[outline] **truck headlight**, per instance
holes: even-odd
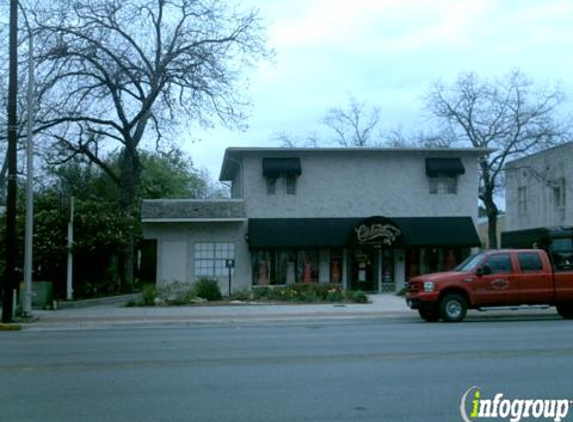
[[[424,282],[424,291],[427,292],[433,292],[435,287],[433,282],[432,282],[426,281],[428,282]]]

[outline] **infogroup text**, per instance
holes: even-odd
[[[491,398],[483,398],[481,388],[473,386],[463,394],[460,405],[460,410],[462,418],[464,422],[474,422],[483,419],[509,420],[511,422],[519,422],[523,420],[542,420],[559,422],[565,419],[573,402],[567,399],[511,399],[505,398],[503,393],[497,393]]]

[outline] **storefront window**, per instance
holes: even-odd
[[[253,276],[253,285],[278,285],[291,284],[297,282],[318,282],[318,252],[314,251],[273,250],[267,251],[259,251],[252,254]]]
[[[456,247],[446,248],[434,247],[436,248],[426,248],[408,249],[406,252],[406,278],[409,279],[419,275],[443,271],[447,271],[451,270],[466,257],[469,255],[469,249]]]
[[[308,250],[304,251],[298,251],[297,256],[297,281],[305,283],[318,283],[319,279],[319,258],[318,251],[314,250]]]
[[[330,275],[329,279],[330,283],[339,284],[342,282],[343,258],[343,251],[339,249],[334,249],[330,251],[330,266],[329,264]]]
[[[256,253],[252,254],[253,271],[253,285],[270,285],[270,266],[271,268],[270,252],[266,251],[259,251]]]

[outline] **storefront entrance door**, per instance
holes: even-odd
[[[359,290],[367,292],[378,291],[376,250],[373,248],[364,248],[351,251],[351,265],[350,286],[352,290]]]

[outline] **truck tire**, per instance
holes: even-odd
[[[435,322],[439,320],[440,316],[439,311],[436,309],[419,309],[418,311],[421,318],[428,322]]]
[[[557,311],[562,318],[567,319],[573,319],[573,304],[569,303],[563,303],[565,304],[560,304],[556,305]]]
[[[465,318],[467,310],[467,304],[465,298],[457,294],[448,294],[441,300],[439,309],[439,313],[442,319],[446,322],[461,322]]]

